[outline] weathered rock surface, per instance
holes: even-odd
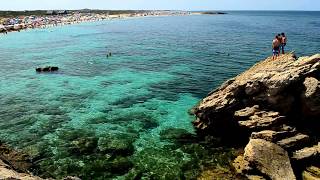
[[[309,140],[309,136],[304,134],[298,134],[292,137],[289,137],[285,139],[283,139],[277,142],[277,144],[284,148],[285,149],[289,150],[296,149],[304,145],[307,145],[307,143]]]
[[[288,154],[284,149],[277,145],[273,143],[260,139],[251,139],[245,148],[244,159],[248,162],[250,166],[259,171],[263,174],[272,179],[288,179],[292,180],[296,179],[291,166],[290,161]]]
[[[216,125],[226,125],[230,128],[229,124],[234,124],[233,120],[244,116],[254,116],[254,113],[259,109],[277,112],[284,116],[293,112],[301,113],[301,99],[298,95],[305,94],[306,98],[318,96],[319,93],[314,86],[315,82],[312,82],[313,86],[309,87],[307,82],[312,81],[307,79],[313,77],[313,81],[317,78],[315,74],[320,73],[319,64],[320,54],[310,57],[301,58],[297,60],[293,54],[282,55],[278,60],[273,60],[270,58],[257,64],[245,72],[233,79],[228,81],[216,90],[210,93],[208,97],[204,98],[195,109],[194,112],[198,119],[194,123],[199,133],[208,131],[213,132],[219,131]],[[241,110],[246,109],[247,107],[247,112],[241,112]],[[254,105],[254,108],[249,109]]]
[[[249,162],[244,159],[243,155],[238,156],[235,160],[234,159],[233,165],[235,169],[238,172],[236,173],[243,174],[250,174],[250,171],[254,170],[250,167]]]
[[[312,77],[307,77],[304,82],[305,90],[302,95],[302,104],[304,109],[304,113],[308,115],[320,115],[320,95],[319,97],[320,91],[320,83],[316,78]]]
[[[285,118],[284,116],[280,116],[278,112],[272,112],[274,111],[269,112],[263,111],[257,111],[259,112],[255,112],[252,116],[250,116],[248,120],[242,121],[238,121],[239,125],[242,127],[243,127],[254,130],[260,130],[274,127],[274,126],[279,124],[280,123],[284,122]]]
[[[305,168],[311,165],[307,163],[310,159],[315,160],[319,155],[318,146],[312,146],[320,141],[320,54],[308,57],[301,57],[298,60],[294,54],[290,53],[281,56],[275,60],[269,58],[258,63],[243,73],[234,78],[227,81],[218,88],[207,95],[192,111],[196,115],[197,119],[193,122],[199,136],[204,136],[211,135],[236,145],[248,143],[245,154],[237,158],[233,164],[238,173],[244,174],[248,177],[261,177],[262,172],[263,178],[280,179],[294,179],[296,174],[298,179],[302,179],[302,173]],[[259,174],[251,174],[250,170],[256,170]],[[295,176],[292,170],[292,168],[295,172]],[[290,160],[293,162],[291,166]]]
[[[319,180],[320,178],[320,168],[318,167],[313,166],[309,167],[304,171],[302,176],[303,178],[303,180]]]
[[[4,179],[25,180],[41,180],[41,178],[39,177],[30,175],[28,170],[30,169],[32,165],[29,161],[26,155],[20,152],[18,152],[10,148],[6,145],[0,142],[0,179]]]
[[[283,130],[283,129],[279,131],[269,130],[265,130],[258,132],[253,132],[251,135],[251,139],[263,139],[272,142],[276,142],[286,137],[292,136],[296,134],[298,132],[294,129],[288,130]]]
[[[312,147],[306,147],[293,153],[292,159],[296,161],[304,161],[312,159],[316,159],[316,160],[320,159],[320,143],[319,141],[318,145],[316,145]]]
[[[11,167],[6,164],[1,160],[0,161],[0,179],[17,180],[41,180],[42,178],[34,176],[28,175],[30,174],[23,173],[19,173],[12,169],[11,168]]]

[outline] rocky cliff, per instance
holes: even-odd
[[[217,89],[213,91],[196,106],[193,111],[197,118],[193,123],[197,131],[198,135],[203,136],[211,135],[222,138],[226,142],[230,144],[247,146],[244,149],[244,154],[239,156],[234,163],[235,169],[249,178],[272,179],[306,179],[319,178],[320,154],[320,54],[308,57],[297,58],[294,54],[290,53],[279,57],[275,60],[269,58],[255,65],[243,73],[234,78],[227,81]]]

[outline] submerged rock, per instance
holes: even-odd
[[[183,129],[171,128],[167,128],[169,129],[162,130],[160,133],[160,139],[162,140],[166,140],[174,142],[179,144],[195,142],[197,141],[197,139],[195,135],[188,132],[187,130]]]
[[[82,154],[91,153],[95,151],[97,144],[97,138],[93,137],[83,137],[85,138],[81,138],[71,141],[71,145],[70,150],[74,152],[74,153],[78,153]]]
[[[133,160],[135,165],[135,175],[129,175],[137,178],[134,179],[141,179],[142,176],[145,179],[170,179],[174,180],[176,179],[180,179],[184,177],[182,169],[187,162],[184,160],[188,157],[183,156],[185,155],[180,151],[170,151],[162,149],[152,148],[148,148],[143,150],[134,156]]]
[[[136,137],[132,136],[129,135],[131,134],[108,134],[103,137],[100,137],[98,141],[98,147],[99,151],[108,153],[119,154],[132,154],[134,150],[133,142],[135,141]]]

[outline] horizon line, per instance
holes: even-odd
[[[254,10],[250,9],[248,10],[242,9],[244,10],[192,10],[174,9],[96,9],[83,8],[79,9],[34,9],[16,10],[10,10],[0,9],[0,11],[22,11],[40,11],[57,10],[65,10],[69,11],[86,10],[92,10],[109,11],[188,11],[192,12],[193,11],[298,11],[315,12],[319,12],[320,10],[288,10],[282,9],[284,10],[264,10],[260,9]]]

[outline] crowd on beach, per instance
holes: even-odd
[[[49,27],[62,25],[73,24],[82,22],[97,21],[112,19],[117,18],[137,17],[156,16],[182,15],[189,15],[191,12],[181,11],[152,11],[141,13],[118,14],[110,15],[107,13],[80,13],[82,12],[68,14],[67,11],[63,11],[60,13],[54,14],[50,14],[43,16],[21,16],[13,18],[0,18],[0,33],[6,34],[13,31],[20,31],[26,29],[41,28],[45,28]]]
[[[15,31],[19,31],[24,29],[35,28],[43,28],[61,25],[68,24],[72,24],[87,21],[95,21],[102,20],[108,18],[106,15],[92,14],[82,14],[78,13],[80,14],[60,15],[38,16],[24,16],[13,18],[8,18],[1,21],[4,21],[0,25],[0,33],[4,33],[6,34],[9,32]]]
[[[273,54],[272,59],[276,59],[280,54],[280,53],[284,54],[285,52],[285,50],[284,49],[287,43],[287,38],[285,34],[286,33],[280,33],[282,34],[277,34],[273,40],[272,43],[272,50]]]

